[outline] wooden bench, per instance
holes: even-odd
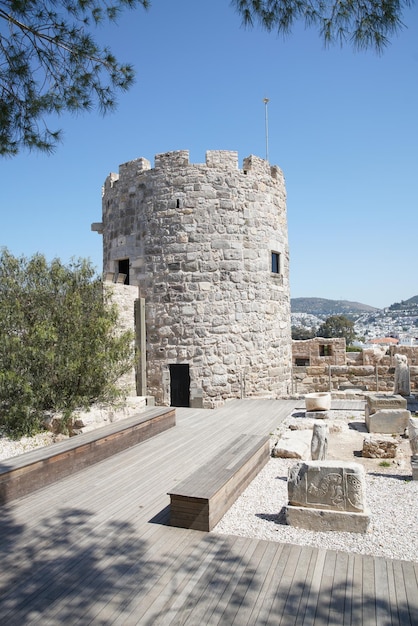
[[[243,435],[221,451],[210,461],[201,467],[169,492],[170,500],[170,525],[179,527],[205,531],[211,531],[238,497],[269,460],[270,453],[269,436],[262,437],[250,435]]]
[[[77,435],[67,440],[14,457],[0,461],[0,505],[22,496],[85,468],[125,449],[135,445],[174,426],[176,422],[175,408],[170,407],[148,409],[129,418],[113,423],[90,432]]]

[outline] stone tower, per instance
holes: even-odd
[[[139,296],[145,300],[146,356],[147,395],[154,396],[157,404],[211,408],[221,405],[226,399],[252,396],[277,398],[291,393],[291,352],[289,266],[285,185],[281,169],[255,156],[247,157],[239,170],[237,153],[228,151],[207,151],[205,164],[190,164],[188,150],[156,155],[154,169],[147,159],[141,158],[121,165],[118,174],[109,174],[103,188],[103,222],[92,227],[103,234],[104,272],[139,288]]]

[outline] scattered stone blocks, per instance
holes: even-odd
[[[366,458],[395,458],[399,444],[399,440],[390,436],[375,438],[377,437],[369,436],[363,440],[362,456]]]
[[[398,434],[404,434],[407,427],[409,418],[411,414],[407,409],[407,399],[399,395],[370,394],[367,398],[365,413],[365,420],[367,429],[371,433]]]
[[[357,463],[318,460],[309,462],[299,462],[289,469],[288,484],[288,505],[286,509],[286,518],[289,525],[316,531],[336,531],[365,533],[370,523],[370,516],[365,501],[365,472],[363,466]]]

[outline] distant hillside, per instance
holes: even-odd
[[[327,317],[333,315],[344,315],[348,317],[352,316],[357,317],[363,314],[381,311],[378,308],[367,305],[361,303],[342,300],[332,300],[321,298],[291,298],[291,313],[303,313],[323,317]]]
[[[393,303],[389,308],[389,310],[393,311],[398,310],[416,310],[418,306],[418,295],[416,296],[410,298],[410,299],[402,301],[399,303]]]

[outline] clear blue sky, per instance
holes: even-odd
[[[64,115],[56,122],[64,131],[64,140],[52,156],[28,152],[1,162],[0,204],[2,217],[0,243],[16,255],[42,252],[49,258],[89,257],[101,272],[102,260],[101,236],[89,230],[92,222],[101,221],[101,187],[108,172],[117,172],[119,164],[143,155],[152,162],[156,153],[188,148],[192,162],[204,162],[206,149],[238,150],[240,162],[251,153],[265,158],[264,96],[269,98],[269,160],[284,170],[288,196],[291,296],[353,300],[380,307],[418,295],[418,6],[405,12],[406,28],[381,55],[336,47],[325,49],[315,32],[301,27],[285,39],[258,29],[246,30],[227,0],[154,0],[148,13],[141,9],[124,15],[117,26],[107,26],[98,31],[99,38],[110,45],[119,60],[134,63],[138,81],[130,91],[120,95],[117,112],[103,118],[96,112],[76,117]]]

